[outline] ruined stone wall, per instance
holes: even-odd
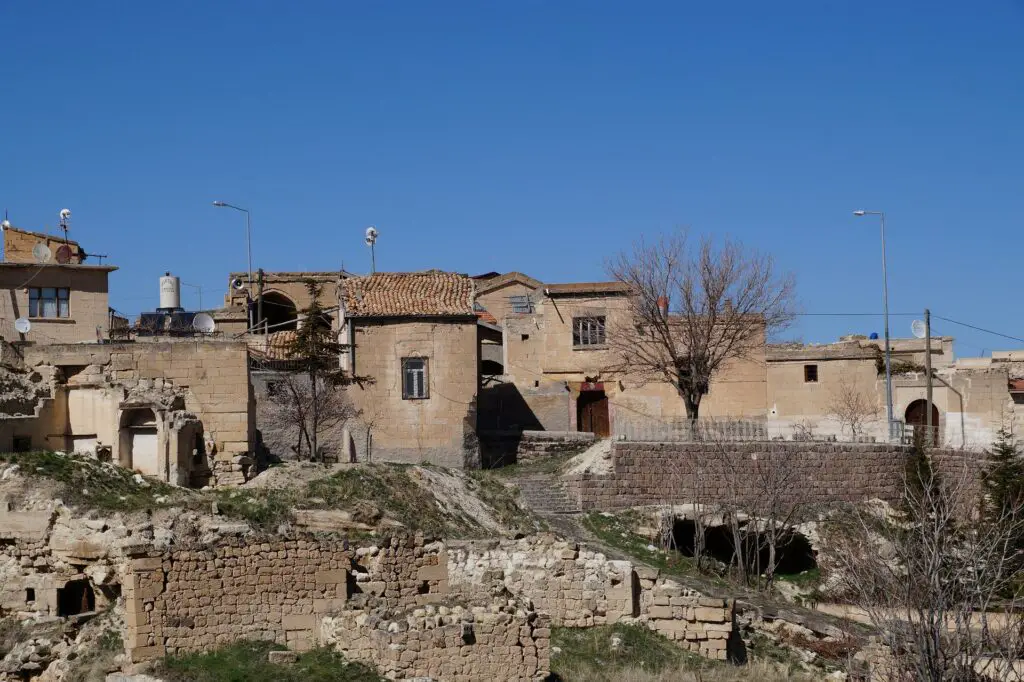
[[[386,676],[394,679],[427,678],[458,682],[477,682],[481,680],[542,680],[547,678],[550,659],[550,630],[548,617],[538,613],[520,600],[511,600],[499,605],[464,607],[428,606],[383,614],[369,609],[348,611],[338,617],[324,619],[322,627],[322,641],[344,653],[348,659],[372,663]]]
[[[579,502],[581,509],[616,509],[643,505],[700,502],[706,504],[756,502],[770,489],[783,503],[824,504],[839,502],[856,502],[872,498],[895,501],[900,493],[909,447],[868,444],[768,442],[748,443],[658,443],[616,442],[613,447],[613,471],[607,475],[581,474],[565,479],[565,487]],[[935,450],[931,453],[936,466],[950,479],[955,476],[972,479],[978,461],[960,452]]]
[[[713,659],[726,660],[729,642],[735,638],[734,601],[708,596],[685,588],[674,581],[660,577],[657,569],[638,567],[627,561],[610,560],[602,554],[577,543],[559,540],[552,536],[537,536],[518,540],[448,543],[448,576],[452,591],[464,591],[473,586],[500,580],[512,594],[531,600],[537,610],[550,616],[552,626],[585,627],[626,622],[640,623],[678,642],[684,647]]]
[[[193,339],[140,343],[28,346],[23,349],[26,366],[31,369],[58,368],[65,386],[57,393],[49,418],[23,422],[24,433],[13,433],[31,438],[33,448],[73,450],[76,437],[92,437],[95,446],[113,447],[115,461],[130,461],[118,456],[118,432],[124,426],[119,419],[123,407],[154,406],[158,409],[179,409],[198,416],[211,451],[207,452],[219,483],[241,483],[254,432],[253,405],[245,342]],[[162,468],[173,482],[186,484],[187,476],[178,481],[170,472],[190,467],[192,444],[173,442],[169,435],[163,439],[167,460]],[[185,452],[186,462],[178,462],[179,450]],[[169,431],[171,415],[165,415]]]
[[[384,540],[378,546],[354,548],[345,540],[264,538],[263,542],[233,537],[208,548],[172,550],[161,555],[133,559],[124,587],[128,632],[126,645],[135,662],[165,655],[206,649],[241,639],[270,640],[300,651],[308,649],[317,642],[321,618],[343,609],[349,598],[359,594],[389,608],[407,607],[437,596],[444,587],[436,576],[440,546],[425,549],[422,539],[412,537]]]

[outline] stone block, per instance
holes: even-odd
[[[417,570],[417,579],[422,581],[427,580],[447,580],[448,576],[448,570],[447,563],[422,566]]]
[[[281,664],[286,665],[296,663],[298,659],[298,653],[294,651],[270,651],[268,654],[268,661],[273,664]]]
[[[287,631],[311,631],[317,626],[317,619],[315,615],[311,614],[289,614],[282,617],[282,627]]]
[[[337,569],[333,570],[318,570],[315,574],[315,583],[320,584],[331,585],[346,584],[347,580],[347,571],[343,569]]]
[[[710,623],[723,623],[727,622],[728,618],[726,611],[721,608],[710,608],[700,607],[695,609],[695,620]]]

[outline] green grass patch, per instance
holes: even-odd
[[[271,664],[268,660],[268,652],[276,650],[285,650],[283,646],[267,642],[240,641],[214,651],[167,658],[159,664],[154,674],[166,682],[375,682],[384,680],[376,671],[362,664],[348,661],[339,653],[325,649],[317,649],[300,654],[296,663],[287,665]]]
[[[798,587],[808,590],[813,590],[819,586],[822,582],[823,577],[820,568],[816,567],[799,573],[793,574],[783,574],[777,573],[775,577],[778,580],[784,581]]]
[[[664,637],[642,626],[617,624],[586,628],[553,628],[551,644],[561,651],[552,655],[551,666],[555,679],[565,682],[611,682],[623,679],[625,671],[641,671],[652,674],[684,667],[696,669],[717,665],[682,649]]]
[[[511,478],[523,476],[542,474],[554,475],[562,473],[571,459],[590,447],[593,443],[587,443],[577,449],[563,452],[530,462],[513,464],[487,469],[489,473],[505,478]]]
[[[193,494],[187,491],[147,477],[139,484],[133,471],[108,463],[101,463],[89,457],[59,454],[52,452],[30,452],[26,453],[0,453],[0,462],[17,464],[21,473],[27,476],[45,478],[58,483],[58,494],[69,506],[106,511],[117,511],[128,512],[180,505]]]

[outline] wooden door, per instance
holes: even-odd
[[[609,401],[607,397],[603,391],[589,391],[581,393],[578,402],[578,430],[582,432],[590,432],[600,437],[610,437]]]

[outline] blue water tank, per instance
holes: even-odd
[[[869,338],[871,340],[876,340],[880,337],[879,336],[877,332],[874,332],[870,333]]]

